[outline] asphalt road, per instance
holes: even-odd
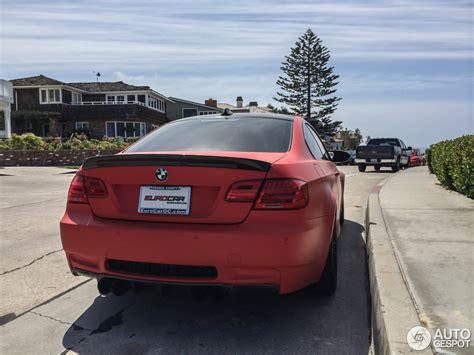
[[[1,295],[0,320],[0,354],[98,353],[137,354],[158,353],[336,353],[367,354],[369,349],[370,325],[363,223],[367,197],[371,187],[392,173],[387,171],[359,173],[355,167],[341,167],[346,174],[345,215],[346,219],[339,244],[339,285],[336,294],[330,298],[304,290],[290,295],[280,296],[253,289],[226,291],[209,288],[147,287],[137,292],[130,292],[121,297],[98,295],[95,282],[81,277],[73,277],[69,274],[58,236],[58,222],[63,212],[67,187],[72,177],[64,169],[44,168],[16,168],[0,170],[0,233],[1,237],[0,284]]]

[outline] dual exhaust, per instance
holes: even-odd
[[[132,283],[129,281],[104,277],[99,279],[98,280],[98,290],[101,295],[106,295],[110,293],[114,294],[116,296],[121,296],[128,292],[132,287]]]

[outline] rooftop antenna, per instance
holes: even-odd
[[[94,73],[96,77],[96,81],[98,82],[100,77],[101,77],[101,76],[100,72],[97,72],[93,71],[93,75]]]

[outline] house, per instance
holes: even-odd
[[[218,114],[223,112],[223,109],[217,107],[217,101],[210,98],[206,100],[204,104],[199,103],[173,97],[169,97],[171,102],[167,105],[167,116],[169,120],[174,120],[187,117],[201,115]]]
[[[217,107],[223,109],[229,108],[232,112],[237,113],[272,113],[272,110],[266,107],[260,107],[256,101],[250,101],[248,105],[244,106],[243,103],[243,99],[240,95],[236,99],[236,104],[235,106],[227,103],[219,103],[218,102]]]
[[[11,135],[11,121],[10,117],[11,111],[11,105],[13,102],[13,92],[12,83],[6,80],[0,79],[0,138],[9,138]]]
[[[332,151],[337,150],[342,150],[345,148],[345,144],[343,139],[333,138],[335,137],[326,136],[324,140],[324,142],[328,150]]]
[[[121,81],[115,82],[83,82],[67,83],[41,75],[11,80],[13,85],[14,101],[12,105],[12,132],[20,134],[26,132],[32,132],[42,137],[53,136],[67,137],[74,132],[87,132],[91,138],[114,137],[139,137],[167,121],[166,110],[171,100],[147,86],[137,86],[128,84]]]

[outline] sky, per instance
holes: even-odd
[[[125,1],[78,0],[74,1],[0,0],[0,78],[11,79],[42,74],[63,81],[95,81],[94,71],[102,74],[101,81],[124,81],[131,84],[148,85],[160,93],[199,102],[211,97],[221,102],[234,103],[237,96],[243,96],[245,102],[258,101],[259,105],[280,105],[272,99],[278,89],[275,83],[281,72],[281,63],[299,36],[311,27],[331,53],[331,63],[336,74],[340,75],[337,94],[342,99],[333,119],[344,121],[342,126],[352,129],[359,128],[365,136],[397,136],[412,146],[425,147],[437,141],[473,133],[473,26],[474,10],[473,1],[446,0],[442,1],[316,1],[245,0]]]

